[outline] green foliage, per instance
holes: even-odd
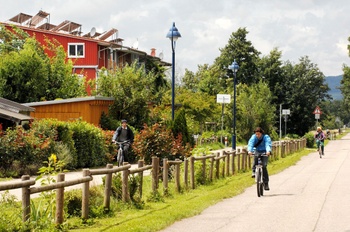
[[[239,91],[237,109],[238,116],[237,125],[239,125],[237,129],[239,135],[242,140],[248,141],[254,130],[258,126],[264,129],[265,133],[269,134],[273,131],[273,127],[275,120],[275,106],[271,104],[272,98],[272,94],[268,87],[266,83],[260,82],[249,87],[246,85],[239,85],[238,87]]]
[[[178,137],[181,133],[182,137],[182,145],[185,146],[188,144],[192,146],[194,145],[194,140],[192,136],[190,134],[188,130],[185,114],[185,110],[180,110],[176,115],[174,120],[172,123],[171,129],[175,138],[179,138]]]
[[[96,127],[93,125],[83,121],[70,122],[69,127],[73,133],[72,137],[74,141],[74,144],[77,156],[77,168],[95,167],[104,165],[108,162],[109,158],[106,153],[105,146],[104,134],[103,134],[101,129]]]
[[[84,78],[80,78],[76,74],[72,75],[72,71],[73,65],[72,61],[66,59],[66,54],[63,47],[55,41],[50,41],[46,38],[46,45],[41,45],[35,38],[30,37],[20,29],[13,27],[9,30],[2,27],[0,31],[0,40],[3,42],[0,46],[0,96],[10,100],[22,103],[27,102],[33,102],[43,100],[53,100],[57,98],[68,98],[80,96],[86,96]],[[45,52],[51,53],[50,58]]]
[[[189,155],[191,148],[189,145],[183,146],[182,143],[182,134],[178,135],[178,138],[174,138],[172,131],[164,126],[157,123],[150,127],[149,128],[145,123],[144,128],[140,133],[136,134],[134,143],[133,144],[133,150],[137,156],[144,160],[146,164],[150,164],[152,156],[156,156],[161,159],[166,158],[173,160],[176,158],[182,158]]]
[[[21,203],[13,195],[9,194],[9,191],[5,191],[4,193],[0,194],[0,210],[1,214],[0,219],[0,231],[20,231],[22,228],[22,220],[21,216],[22,214],[22,210]]]
[[[67,165],[66,168],[73,169],[81,167],[94,167],[103,165],[112,160],[115,152],[115,147],[110,143],[113,131],[104,131],[91,124],[79,121],[73,122],[63,122],[53,119],[44,119],[42,120],[35,120],[31,125],[29,130],[25,130],[20,126],[13,129],[8,129],[4,135],[0,136],[0,151],[2,155],[0,158],[0,172],[2,176],[10,176],[17,177],[26,174],[36,174],[41,163],[46,161],[52,154],[56,154],[59,162],[63,162]]]
[[[315,143],[314,134],[311,132],[308,133],[303,136],[307,139],[306,144],[306,146],[309,148],[313,148]]]
[[[144,66],[140,66],[135,62],[131,65],[127,65],[112,72],[104,70],[98,79],[97,83],[99,87],[96,94],[102,95],[103,96],[114,97],[116,100],[110,108],[110,115],[117,120],[123,119],[127,119],[129,124],[133,125],[137,128],[141,128],[144,122],[148,121],[149,110],[146,106],[148,102],[159,102],[163,92],[160,83],[155,81],[161,77],[151,72],[146,72]],[[156,91],[157,88],[160,91]]]
[[[237,73],[237,77],[238,83],[242,83],[250,85],[259,81],[257,73],[258,69],[257,66],[257,62],[259,59],[260,52],[254,48],[251,41],[247,40],[248,31],[244,28],[239,28],[237,31],[232,33],[227,43],[224,48],[220,49],[221,55],[215,59],[215,65],[219,66],[221,70],[227,70],[229,76],[232,80],[227,80],[232,84],[229,86],[233,86],[233,75],[232,71],[226,68],[236,59],[240,67]]]
[[[287,63],[284,68],[285,72],[286,100],[284,106],[286,109],[290,109],[292,115],[289,117],[288,126],[289,126],[288,131],[291,133],[297,134],[301,136],[308,132],[315,124],[315,120],[312,113],[316,106],[326,99],[330,97],[327,93],[329,89],[328,85],[325,82],[325,76],[319,69],[316,64],[313,64],[308,57],[302,57],[298,64],[294,65]]]

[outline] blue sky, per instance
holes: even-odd
[[[196,72],[197,65],[212,64],[215,58],[220,54],[219,49],[224,47],[227,43],[231,34],[241,27],[245,27],[249,31],[248,38],[257,50],[266,56],[276,46],[282,53],[282,60],[297,63],[300,57],[307,56],[327,76],[333,76],[342,74],[342,64],[350,65],[347,47],[350,34],[349,26],[350,22],[350,4],[345,0],[326,1],[322,0],[260,0],[256,1],[252,0],[151,0],[147,1],[139,0],[49,0],[14,0],[8,1],[0,0],[0,21],[4,22],[21,12],[34,16],[40,10],[50,13],[50,22],[56,25],[66,20],[81,24],[83,33],[88,33],[94,26],[100,33],[115,27],[119,32],[119,37],[124,39],[124,45],[131,46],[138,40],[138,49],[150,53],[151,48],[156,48],[156,54],[163,52],[165,61],[171,62],[171,47],[170,40],[165,37],[174,21],[182,36],[177,42],[176,51],[176,72],[180,74],[186,69]]]

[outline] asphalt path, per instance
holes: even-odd
[[[339,140],[330,140],[325,149],[325,156],[321,159],[316,151],[302,158],[298,163],[275,175],[270,175],[270,191],[265,191],[263,197],[257,197],[256,184],[246,189],[244,193],[232,198],[224,200],[208,208],[198,215],[177,222],[162,231],[167,232],[245,232],[249,231],[288,232],[350,232],[350,133]]]

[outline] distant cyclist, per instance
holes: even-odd
[[[129,143],[127,143],[123,144],[124,160],[125,162],[129,162],[128,151],[130,146],[134,141],[134,136],[133,132],[127,124],[127,120],[123,119],[121,122],[121,126],[118,127],[114,133],[113,137],[112,138],[112,142],[118,141],[119,142],[129,141]]]
[[[324,155],[324,141],[326,137],[324,133],[323,132],[321,127],[317,127],[317,131],[315,135],[314,134],[314,138],[316,139],[316,141],[317,150],[318,152],[321,146],[322,155]]]
[[[260,153],[266,153],[267,156],[262,156],[263,172],[264,182],[265,190],[270,190],[268,185],[269,179],[267,168],[268,158],[271,152],[272,144],[271,138],[266,133],[265,135],[263,130],[261,127],[257,127],[248,142],[248,153],[249,155],[253,155],[254,151],[256,151]],[[255,177],[255,165],[258,161],[258,157],[254,155],[254,160],[252,168],[252,177]]]

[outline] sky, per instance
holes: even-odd
[[[17,0],[0,0],[0,21],[4,22],[20,13],[28,14],[33,16],[42,10],[50,14],[50,23],[56,25],[66,20],[81,24],[83,34],[87,33],[94,27],[96,31],[101,33],[114,28],[118,30],[119,37],[124,39],[123,45],[131,47],[138,41],[138,49],[150,54],[151,48],[155,48],[157,57],[162,51],[164,61],[171,63],[172,59],[171,42],[166,36],[174,21],[182,37],[177,40],[175,54],[176,72],[184,74],[185,69],[196,72],[199,65],[207,64],[211,65],[220,54],[220,48],[224,48],[229,40],[231,34],[241,28],[246,28],[248,32],[247,38],[257,50],[261,52],[261,56],[267,56],[273,48],[277,48],[282,54],[282,61],[289,61],[296,64],[301,57],[308,56],[312,63],[316,64],[325,76],[334,76],[341,75],[343,64],[350,65],[350,60],[347,48],[350,31],[350,5],[347,0],[293,0],[150,0]]]

